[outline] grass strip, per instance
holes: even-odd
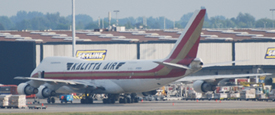
[[[152,111],[126,111],[108,112],[65,112],[47,113],[6,113],[0,113],[0,115],[274,115],[275,113],[275,109],[233,109],[227,110],[223,109],[220,109],[216,110],[170,110]]]

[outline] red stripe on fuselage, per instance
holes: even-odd
[[[144,71],[82,71],[76,72],[78,71],[72,72],[67,72],[69,71],[63,72],[45,72],[44,75],[47,80],[47,78],[50,79],[153,79],[164,78],[177,77],[181,76],[185,74],[185,70],[183,71],[178,69],[174,70],[171,70],[167,75],[159,76],[161,75],[147,76],[137,76],[133,75],[125,76],[90,76],[80,77],[81,75],[90,74],[102,74],[102,75],[110,73],[117,74],[123,74],[142,73],[140,74],[145,73],[143,74],[150,73],[156,73],[165,67],[162,65],[158,65],[158,66],[150,70]],[[51,75],[54,74],[61,76],[60,75],[63,77],[50,77],[46,75]],[[66,76],[66,74],[77,74],[80,76]],[[37,73],[31,77],[39,75]]]
[[[68,79],[66,80],[71,79],[151,79],[168,78],[183,76],[184,75],[186,70],[182,71],[181,69],[174,69],[170,71],[167,75],[160,76],[156,75],[158,76],[137,76],[133,75],[125,76],[92,76],[78,77],[80,76],[84,74],[84,75],[88,73],[78,72],[74,72],[72,73],[80,75],[78,76],[66,76],[66,74],[73,74],[70,72],[62,72],[64,73],[60,72],[45,72],[45,76],[47,76],[47,74],[54,74],[65,75],[61,77],[45,77],[47,80],[47,78],[50,79]],[[133,72],[126,72],[130,74]],[[91,74],[94,72],[88,72]],[[136,73],[138,72],[134,72],[132,73]],[[102,74],[104,74],[103,72]]]
[[[171,70],[168,74],[164,75],[143,76],[135,76],[135,73],[145,73],[143,74],[150,73],[156,73],[157,75],[158,71],[159,71],[165,67],[162,65],[158,65],[158,66],[150,70],[144,71],[97,71],[87,71],[71,72],[65,71],[67,72],[45,72],[44,75],[46,79],[67,79],[65,80],[72,79],[150,79],[167,78],[183,76],[185,74],[185,70],[183,71],[179,69],[175,69]],[[104,75],[109,73],[118,74],[129,74],[129,76],[90,76],[80,77],[81,75],[90,74],[100,74]],[[52,75],[54,74],[61,76],[60,75],[63,77],[50,77],[46,75]],[[66,74],[77,74],[80,76],[66,76]],[[32,76],[32,77],[38,75],[38,73],[37,73]],[[134,75],[130,75],[133,73],[134,73]]]
[[[63,74],[69,72],[67,73],[74,74],[80,74],[78,73],[87,74],[91,73],[98,74],[112,73],[116,74],[123,73],[147,73],[156,72],[162,69],[163,69],[164,66],[162,65],[158,65],[158,66],[150,70],[138,71],[81,71],[81,70],[73,72],[66,71],[62,72],[47,72],[47,74]],[[38,73],[35,74],[31,77],[36,76],[38,75]]]

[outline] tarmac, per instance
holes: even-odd
[[[275,108],[275,102],[257,101],[213,101],[215,100],[209,101],[187,101],[183,100],[173,101],[145,101],[138,103],[124,104],[120,104],[117,102],[114,104],[103,104],[102,101],[94,101],[94,104],[80,104],[80,100],[74,100],[73,103],[62,103],[58,100],[57,99],[55,104],[48,104],[47,105],[46,100],[40,100],[41,103],[45,106],[47,106],[47,109],[29,109],[28,107],[24,109],[0,109],[0,113],[42,113],[46,112],[50,113],[55,112],[92,112],[96,111],[100,112],[125,111],[147,111],[168,110],[200,110],[221,109],[260,109]],[[28,106],[41,106],[41,104],[32,104],[28,104]],[[28,100],[29,103],[34,100]]]

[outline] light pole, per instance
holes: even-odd
[[[272,13],[272,19],[273,29],[274,27],[274,22],[273,15],[273,11],[275,11],[275,9],[270,9],[270,10]]]
[[[266,26],[267,22],[263,22],[264,24],[264,29],[266,29]]]
[[[164,31],[166,27],[165,18],[164,16],[164,29],[163,29]]]
[[[99,16],[98,18],[98,27],[100,30],[100,20],[101,20]]]
[[[117,24],[116,24],[118,27],[118,22],[117,13],[120,11],[118,10],[114,10],[115,13],[116,11],[116,20]]]
[[[75,37],[75,0],[72,0],[72,57],[75,57],[75,46],[76,42]]]

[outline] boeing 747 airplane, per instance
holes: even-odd
[[[116,61],[111,61],[107,60],[103,61],[91,61],[70,57],[48,57],[43,60],[37,68],[35,68],[29,77],[16,77],[16,79],[30,80],[26,82],[19,84],[18,89],[17,88],[19,94],[24,94],[28,95],[32,94],[36,94],[38,98],[48,98],[48,102],[54,103],[54,98],[50,98],[57,94],[56,90],[66,91],[70,93],[74,92],[78,93],[93,94],[106,94],[107,98],[103,100],[103,103],[115,103],[115,101],[119,101],[119,103],[123,103],[138,102],[137,93],[141,93],[145,94],[160,87],[175,81],[198,71],[203,68],[203,63],[201,59],[196,57],[200,40],[200,36],[204,20],[206,9],[200,9],[202,10],[195,11],[189,22],[180,36],[170,54],[165,59],[151,60]],[[93,99],[86,95],[85,99],[81,99],[81,103],[93,103]]]

